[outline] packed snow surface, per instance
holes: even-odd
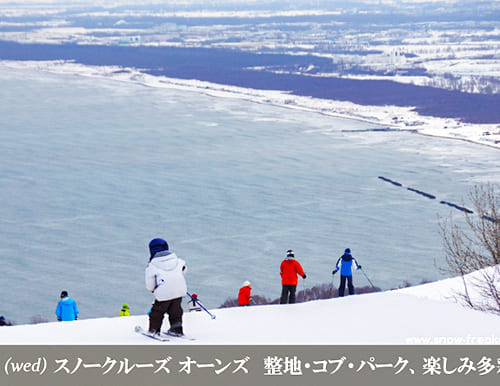
[[[266,305],[208,310],[215,316],[213,320],[206,311],[184,313],[184,327],[186,335],[196,340],[174,339],[167,342],[157,341],[133,332],[137,324],[147,329],[148,321],[147,315],[124,317],[90,319],[71,322],[56,322],[33,325],[23,325],[0,328],[0,340],[1,344],[32,345],[129,345],[162,344],[229,345],[282,345],[401,344],[497,344],[500,339],[500,320],[498,316],[466,308],[454,301],[454,291],[460,289],[461,278],[454,278],[405,289],[286,305]],[[168,329],[168,320],[164,321],[163,329]]]

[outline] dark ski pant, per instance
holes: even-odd
[[[354,294],[354,290],[352,274],[351,276],[347,276],[341,275],[340,281],[339,294],[340,297],[343,297],[345,289],[346,281],[347,279],[348,290],[349,288],[349,294],[352,295]]]
[[[182,320],[183,310],[181,305],[182,297],[178,298],[165,301],[161,301],[155,300],[149,315],[149,331],[154,332],[160,332],[163,319],[165,314],[169,314],[168,315],[170,326],[170,330],[177,333],[183,333],[182,328]]]
[[[280,304],[285,304],[289,303],[291,304],[296,302],[296,285],[282,285],[282,291],[280,300]]]

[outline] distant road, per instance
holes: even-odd
[[[137,68],[146,73],[184,79],[196,79],[204,81],[248,88],[268,90],[286,90],[298,95],[353,102],[362,105],[378,105],[415,106],[415,110],[424,115],[457,119],[472,123],[500,123],[500,95],[471,94],[428,87],[410,85],[384,80],[359,80],[336,78],[315,77],[306,75],[277,74],[262,70],[258,71],[247,69],[251,67],[302,68],[312,65],[320,68],[330,65],[328,59],[311,56],[297,56],[281,54],[262,54],[220,49],[164,47],[85,45],[69,44],[56,45],[46,44],[23,44],[14,42],[0,41],[0,60],[73,60],[84,65],[113,65]]]

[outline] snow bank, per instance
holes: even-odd
[[[171,342],[161,342],[150,339],[134,332],[134,325],[148,326],[147,315],[116,318],[89,319],[72,322],[57,322],[34,325],[24,325],[0,328],[0,342],[5,345],[11,344],[20,345],[132,345],[155,344],[222,345],[316,345],[369,344],[379,345],[398,344],[500,344],[500,317],[466,308],[453,301],[446,301],[445,291],[457,286],[461,279],[457,278],[405,289],[288,305],[271,305],[230,308],[210,310],[217,318],[212,320],[206,312],[193,312],[184,314],[184,327],[186,334],[197,339],[193,341],[176,339]]]

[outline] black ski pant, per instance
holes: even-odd
[[[149,315],[149,331],[154,332],[160,332],[162,323],[164,318],[164,314],[168,314],[170,326],[170,330],[177,333],[183,333],[182,328],[182,320],[183,310],[181,305],[182,297],[178,298],[165,301],[161,301],[155,300]]]
[[[354,294],[354,290],[352,274],[351,276],[347,276],[341,275],[340,282],[339,292],[339,296],[343,298],[344,294],[346,282],[347,281],[348,288],[349,290],[349,294],[352,295]]]
[[[282,291],[280,300],[280,304],[295,303],[296,299],[296,285],[282,285]]]

